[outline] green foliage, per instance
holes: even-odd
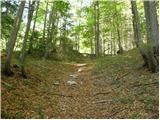
[[[8,42],[8,37],[9,39],[10,35],[14,21],[15,18],[14,18],[17,11],[18,6],[16,1],[11,1],[13,2],[9,1],[1,1],[1,24],[2,22],[1,26],[1,30],[2,34],[1,34],[2,36],[1,37],[4,41],[1,43],[3,44]]]
[[[138,117],[137,113],[133,113],[131,116],[131,119],[137,119]]]
[[[9,90],[11,90],[15,88],[14,85],[6,83],[7,82],[2,82],[2,86],[3,84],[5,88]]]
[[[44,119],[44,117],[45,113],[44,113],[42,104],[40,103],[39,103],[36,109],[37,112],[39,116],[39,119]]]

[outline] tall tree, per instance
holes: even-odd
[[[133,23],[134,33],[136,40],[135,38],[136,42],[135,40],[137,46],[139,49],[144,61],[144,66],[148,67],[151,71],[156,72],[157,70],[156,61],[153,55],[153,53],[151,49],[149,48],[148,47],[146,51],[143,47],[143,43],[141,35],[140,24],[139,16],[138,13],[137,8],[136,1],[131,1],[132,10],[133,16]]]
[[[156,17],[155,1],[144,1],[144,8],[146,20],[147,36],[147,38],[149,46],[147,49],[149,61],[150,68],[153,72],[157,72],[159,68],[159,59],[158,61],[159,53],[159,32],[157,16]]]
[[[42,40],[45,41],[45,37],[46,29],[47,15],[48,11],[48,2],[46,2],[46,6],[45,13],[44,20],[43,33]]]
[[[47,39],[46,41],[45,48],[44,59],[47,59],[49,56],[50,47],[51,43],[51,30],[53,15],[53,9],[54,11],[53,7],[54,8],[52,4],[52,10],[50,12],[49,21],[48,25],[49,23],[48,28],[47,32],[48,31],[47,35]]]
[[[121,41],[120,30],[119,31],[120,27],[118,20],[118,16],[117,12],[118,14],[116,3],[115,5],[115,16],[114,16],[116,19],[116,21],[114,21],[116,25],[116,28],[115,26],[117,33],[118,40],[117,38],[118,41],[119,53],[123,53],[123,49]]]
[[[25,4],[25,1],[21,1],[19,9],[17,13],[17,16],[16,16],[12,30],[8,44],[7,52],[7,56],[4,70],[5,74],[9,76],[13,74],[13,72],[11,70],[11,59],[13,51],[17,37],[17,36],[19,29],[20,25],[23,12]]]
[[[100,45],[99,32],[99,1],[95,1],[94,5],[94,9],[95,13],[94,12],[95,17],[94,15],[95,25],[95,52],[97,57],[101,56],[100,55]]]
[[[41,1],[37,1],[36,11],[33,25],[32,33],[30,38],[29,45],[28,53],[31,54],[33,50],[33,42],[35,33],[35,29],[37,17],[39,6],[39,2]]]
[[[26,77],[26,75],[24,66],[25,62],[26,48],[26,44],[28,37],[29,32],[32,19],[34,10],[35,1],[32,2],[32,4],[29,0],[29,6],[28,15],[28,19],[26,29],[24,38],[23,42],[22,49],[20,56],[21,69],[22,75],[25,79]]]
[[[155,52],[158,56],[159,54],[159,26],[156,13],[155,1],[144,1],[144,6],[146,21],[147,32],[148,40],[153,43],[153,44],[155,48]]]

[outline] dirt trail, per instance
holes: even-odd
[[[93,66],[94,65],[88,64],[74,64],[73,66],[75,70],[73,71],[75,72],[70,73],[67,78],[63,80],[58,89],[59,93],[63,93],[64,96],[60,97],[58,97],[57,102],[57,107],[55,108],[58,108],[59,112],[57,112],[57,116],[52,117],[55,118],[78,118],[76,119],[83,118],[114,118],[117,113],[119,112],[123,112],[124,108],[124,107],[121,108],[121,104],[113,103],[114,102],[114,98],[118,96],[117,95],[112,85],[110,84],[105,84],[99,79],[97,79],[97,76],[92,74]]]
[[[93,65],[83,64],[74,64],[73,66],[75,69],[75,71],[68,76],[69,77],[64,80],[63,80],[62,84],[60,84],[59,88],[59,92],[64,94],[68,96],[60,97],[59,98],[58,106],[60,110],[60,111],[58,116],[56,117],[61,118],[91,118],[91,110],[93,109],[91,104],[92,102],[92,95],[93,89],[92,91],[93,85],[91,75],[91,70],[93,67]]]
[[[93,72],[94,64],[76,64],[70,63],[64,64],[58,63],[46,62],[42,64],[40,60],[36,63],[42,66],[30,66],[28,70],[29,75],[27,79],[23,79],[20,77],[18,72],[12,77],[8,77],[2,76],[2,81],[6,84],[2,84],[2,118],[49,118],[56,119],[54,118],[67,119],[82,119],[89,118],[87,119],[120,118],[135,118],[138,114],[142,118],[157,118],[157,111],[158,106],[156,105],[154,114],[146,110],[145,97],[140,98],[142,93],[137,93],[142,91],[146,96],[146,88],[141,87],[139,88],[129,87],[132,85],[138,83],[139,77],[143,77],[147,74],[136,70],[128,69],[127,72],[121,73],[120,77],[121,76],[127,75],[119,80],[117,80],[116,73],[113,74],[108,71],[107,70],[105,74],[100,71],[99,75]],[[155,85],[151,84],[152,86],[147,88],[158,89]],[[44,65],[48,69],[42,69]],[[138,78],[134,79],[136,75]],[[150,98],[148,101],[151,102]],[[137,90],[139,92],[134,92]],[[14,71],[18,71],[17,69]]]

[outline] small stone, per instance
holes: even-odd
[[[67,81],[67,84],[72,85],[77,85],[77,82],[73,81]]]
[[[76,74],[71,74],[70,77],[77,78],[79,76]]]
[[[78,72],[81,72],[83,70],[80,68],[79,67]]]
[[[54,81],[53,85],[59,85],[60,83],[60,81]]]

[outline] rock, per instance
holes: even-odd
[[[78,67],[86,66],[88,64],[74,64]]]
[[[71,80],[67,81],[67,84],[70,85],[77,85],[77,82],[73,81],[69,81]]]
[[[78,78],[78,75],[76,74],[71,74],[70,77],[74,78]]]
[[[83,70],[80,68],[79,67],[78,72],[81,72]]]
[[[60,83],[61,82],[57,80],[53,82],[53,85],[59,85]]]

